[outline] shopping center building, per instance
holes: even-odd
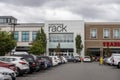
[[[94,56],[98,56],[99,57],[103,52],[103,56],[105,53],[107,48],[109,47],[111,53],[120,53],[120,22],[85,22],[82,20],[52,20],[46,21],[43,23],[17,23],[17,19],[11,16],[4,16],[0,17],[0,27],[2,31],[12,32],[12,31],[14,32],[14,36],[17,42],[17,47],[16,45],[15,51],[28,51],[30,46],[33,44],[31,43],[35,40],[37,33],[37,31],[43,28],[47,36],[47,42],[46,55],[57,55],[56,50],[59,46],[60,50],[59,54],[67,56],[70,56],[77,55],[76,53],[76,49],[75,38],[77,34],[80,34],[81,36],[83,46],[83,50],[81,51],[81,55],[83,58],[86,52],[86,50],[90,54]]]
[[[12,31],[14,32],[14,36],[17,42],[17,47],[16,45],[15,51],[28,51],[30,46],[31,46],[33,41],[35,40],[37,33],[37,31],[41,29],[42,28],[44,29],[47,36],[47,44],[46,55],[56,55],[56,49],[58,46],[59,44],[60,50],[60,55],[70,56],[77,55],[76,52],[75,38],[77,34],[80,34],[82,39],[82,41],[83,47],[84,45],[84,21],[80,20],[63,20],[49,21],[45,21],[45,23],[21,23],[11,22],[7,22],[7,20],[12,18],[13,20],[17,20],[17,19],[11,16],[5,16],[1,17],[1,22],[4,21],[4,25],[2,22],[0,25],[0,27],[2,31],[6,31],[10,32]],[[84,48],[83,49],[81,53],[82,56],[84,56]]]
[[[71,56],[76,55],[76,50],[75,37],[80,34],[81,36],[83,47],[84,45],[84,21],[80,20],[58,20],[54,21],[46,21],[45,24],[45,29],[47,36],[48,41],[47,46],[47,53],[49,53],[49,55],[55,55],[56,53],[56,48],[59,47],[60,49],[60,53],[59,53],[60,55]],[[81,56],[84,56],[84,47],[81,53]]]

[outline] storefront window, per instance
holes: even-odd
[[[92,39],[97,38],[97,29],[91,29],[90,35]]]
[[[32,34],[32,40],[34,41],[35,40],[37,35],[37,31],[33,31]]]
[[[103,38],[106,39],[110,38],[110,30],[108,29],[104,29],[103,32]]]
[[[114,29],[113,32],[113,38],[115,39],[119,39],[120,35],[119,37],[120,33],[120,30],[118,29]]]
[[[51,33],[49,36],[49,38],[50,40],[48,41],[53,42],[73,42],[73,33],[63,34],[59,33],[61,34],[58,33],[54,34]]]
[[[19,33],[20,32],[16,31],[14,33],[14,38],[17,42],[19,39]]]
[[[23,31],[22,34],[22,41],[24,42],[28,42],[29,40],[29,32],[27,31]]]

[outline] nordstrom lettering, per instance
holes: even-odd
[[[64,24],[49,24],[49,32],[67,32],[67,28],[66,30],[67,26],[64,26]]]

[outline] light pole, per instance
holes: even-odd
[[[11,23],[8,25],[12,25],[13,30],[12,31],[12,35],[14,40],[15,29],[16,25],[21,25],[16,23],[15,23]]]
[[[16,25],[21,25],[16,23],[15,23],[11,23],[8,25],[12,25],[13,30],[11,31],[12,37],[15,41],[14,34],[15,36],[15,29]],[[12,50],[13,56],[16,48],[16,47],[15,45],[15,48]],[[11,55],[11,54],[10,53],[10,55]]]

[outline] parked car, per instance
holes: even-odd
[[[40,63],[38,58],[37,55],[31,54],[30,54],[33,58],[35,62],[36,66],[36,71],[40,71],[40,69],[41,63]]]
[[[36,56],[38,57],[38,61],[40,64],[40,69],[47,69],[47,64],[46,59],[41,56]]]
[[[2,61],[0,61],[0,67],[5,67],[10,69],[16,72],[17,72],[17,68],[14,64]]]
[[[22,75],[27,72],[29,71],[29,63],[22,57],[8,56],[2,56],[1,58],[0,56],[0,60],[4,61],[15,64],[17,68],[17,74],[18,72],[17,76]]]
[[[36,63],[33,56],[31,55],[13,55],[16,56],[23,57],[29,64],[29,69],[30,69],[28,73],[32,73],[35,72],[38,67],[39,67]]]
[[[12,79],[10,75],[5,75],[1,73],[0,74],[0,80],[12,80]]]
[[[56,56],[48,56],[51,57],[52,62],[52,66],[55,66],[59,64],[59,62]]]
[[[63,56],[59,56],[59,58],[60,58],[62,63],[67,63],[68,62],[66,58]]]
[[[112,65],[112,57],[108,57],[104,59],[104,63],[110,65]]]
[[[69,62],[80,62],[81,61],[79,56],[66,56],[66,58],[68,61]]]
[[[91,60],[90,56],[85,56],[83,59],[84,62],[91,62]]]
[[[27,52],[21,51],[17,51],[10,54],[13,55],[29,55],[29,53]]]
[[[118,67],[119,69],[120,67],[120,54],[112,54],[111,58],[112,56],[112,64]]]
[[[51,67],[52,65],[52,61],[50,57],[46,56],[38,56],[39,61],[41,65],[40,64],[41,68],[42,69],[46,69]]]
[[[9,77],[9,76],[13,79],[11,80],[16,80],[16,73],[12,70],[4,67],[0,67],[0,73],[7,77],[10,79],[4,79],[7,80],[11,79]]]
[[[81,60],[80,56],[74,56],[76,62],[81,62]]]

